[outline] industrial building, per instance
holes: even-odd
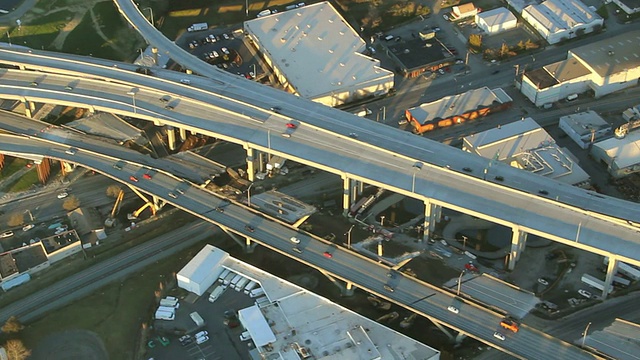
[[[216,281],[223,269],[218,265],[223,262],[230,254],[207,244],[190,262],[176,274],[178,286],[199,296],[203,295],[208,288]]]
[[[588,111],[586,112],[576,113],[560,117],[559,122],[559,128],[564,131],[567,135],[583,149],[587,149],[593,143],[611,135],[612,131],[612,126],[608,123],[594,111]]]
[[[272,69],[282,87],[287,91],[297,95],[332,107],[370,96],[385,95],[394,85],[394,73],[381,67],[380,61],[363,54],[366,50],[366,43],[328,2],[321,2],[247,21],[243,24],[245,33]]]
[[[630,87],[636,86],[640,77],[640,31],[632,31],[607,39],[573,49],[568,52],[567,60],[560,61],[522,74],[520,91],[537,106],[541,106],[555,102],[575,94],[581,94],[590,90],[596,98]]]
[[[621,178],[634,173],[640,172],[640,131],[629,132],[624,138],[612,138],[595,143],[592,147],[590,153],[595,160],[606,166],[609,173],[613,178]]]
[[[401,42],[394,42],[381,45],[387,48],[387,54],[391,59],[395,61],[399,73],[408,78],[418,77],[428,71],[434,71],[447,66],[453,65],[455,61],[448,52],[448,51],[439,40],[432,36],[436,32],[428,33],[424,32],[419,38],[411,39],[407,39]]]
[[[569,1],[561,0],[547,0],[539,4],[526,6],[521,14],[522,18],[530,24],[549,44],[553,44],[579,36],[596,31],[602,28],[604,20],[592,10],[584,4],[578,0]]]
[[[518,27],[517,26],[517,17],[507,9],[502,7],[476,14],[475,17],[475,24],[487,34],[495,34]]]
[[[437,129],[478,119],[498,111],[508,108],[512,102],[512,98],[499,88],[491,90],[487,87],[471,90],[464,93],[444,97],[441,99],[428,103],[423,104],[405,111],[406,119],[414,126],[414,132],[419,134]]]
[[[341,306],[298,286],[231,257],[226,253],[210,245],[206,245],[178,274],[197,274],[193,270],[197,268],[200,275],[188,282],[177,280],[180,287],[187,284],[186,290],[192,288],[191,284],[200,283],[202,288],[207,284],[215,282],[225,270],[242,276],[257,284],[262,289],[256,297],[246,294],[247,298],[256,298],[253,305],[237,309],[238,319],[251,344],[246,348],[251,358],[274,359],[299,359],[312,358],[335,359],[390,359],[397,358],[419,360],[438,360],[440,355],[438,351]]]
[[[451,18],[452,21],[462,20],[463,19],[476,16],[478,14],[478,10],[473,3],[467,3],[452,7]]]
[[[612,2],[615,4],[627,14],[630,15],[640,13],[640,1],[636,0],[613,0]]]
[[[590,179],[588,174],[580,168],[568,150],[559,148],[552,137],[535,121],[531,118],[524,119],[482,132],[468,136],[463,138],[463,150],[525,170],[575,186],[590,187]]]

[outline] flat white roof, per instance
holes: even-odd
[[[422,104],[416,107],[407,110],[415,119],[422,123],[438,118],[443,119],[462,114],[480,107],[490,107],[494,102],[501,103],[509,102],[513,100],[500,88],[491,90],[487,87],[471,90],[464,93],[444,97],[433,102]]]
[[[611,125],[608,123],[594,111],[590,111],[562,116],[559,121],[566,124],[577,134],[581,136],[587,135],[592,133],[592,130],[597,131],[608,128],[611,129]]]
[[[494,9],[488,11],[482,12],[476,15],[476,17],[483,20],[489,27],[514,21],[518,21],[517,20],[516,16],[507,9],[503,7],[498,8]]]
[[[623,33],[617,36],[609,38],[573,49],[569,50],[569,54],[577,57],[583,62],[595,70],[602,78],[611,75],[640,67],[640,30]]]
[[[308,99],[312,99],[344,89],[351,89],[384,77],[394,76],[392,72],[381,68],[379,60],[360,54],[365,50],[366,44],[352,28],[327,1],[294,9],[244,22],[244,27],[247,32],[255,37],[262,52],[274,62],[277,67],[301,96]]]
[[[251,307],[246,316],[259,321],[258,310],[262,319],[268,319],[269,330],[277,337],[270,348],[257,348],[269,359],[298,360],[303,357],[297,355],[302,351],[307,351],[316,357],[328,360],[359,359],[391,359],[400,358],[408,360],[437,360],[441,352],[334,303],[329,300],[244,262],[228,256],[220,265],[259,283],[271,303]],[[245,326],[253,337],[252,323]]]
[[[602,18],[584,4],[578,0],[547,0],[538,5],[533,5],[527,6],[524,10],[541,23],[547,29],[549,33],[555,33],[569,30],[577,26],[584,24],[588,24]]]
[[[470,151],[486,158],[494,159],[528,171],[573,185],[589,181],[589,175],[578,166],[574,158],[568,154],[567,150],[560,149],[551,136],[531,118],[524,119],[507,124],[476,134],[464,138],[465,143],[471,147]]]
[[[258,306],[253,306],[238,311],[239,317],[245,327],[250,334],[252,340],[257,347],[264,346],[276,342],[276,337],[270,327],[263,314]]]
[[[197,254],[178,272],[177,276],[186,278],[191,280],[191,282],[201,283],[205,278],[229,256],[227,253],[217,248],[207,244],[201,251]]]
[[[612,138],[598,142],[593,145],[603,150],[609,158],[613,159],[620,169],[628,167],[640,163],[640,131],[635,131],[628,133],[623,139]]]

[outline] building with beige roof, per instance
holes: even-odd
[[[244,30],[270,67],[285,90],[302,97],[330,106],[336,106],[370,96],[386,94],[394,85],[394,73],[380,66],[380,61],[365,55],[366,43],[327,1],[273,14],[244,22]]]

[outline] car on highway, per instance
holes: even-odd
[[[220,213],[224,213],[224,208],[217,206],[219,207],[215,207],[215,210]]]
[[[333,257],[332,253],[331,253],[327,251],[326,250],[323,254],[323,256],[327,258],[331,258]]]
[[[200,337],[196,338],[196,342],[197,344],[201,344],[209,340],[209,337],[207,336],[202,336],[204,337]]]
[[[548,286],[549,284],[549,283],[546,279],[541,277],[537,279],[538,283],[543,284],[541,285]]]
[[[167,103],[171,100],[171,96],[167,95],[165,95],[158,99],[162,102]]]
[[[504,341],[506,338],[505,337],[502,333],[498,332],[494,332],[493,336],[498,339],[502,341]]]
[[[245,230],[247,230],[247,231],[252,233],[256,230],[255,229],[253,226],[249,225],[245,225]]]
[[[10,237],[14,235],[13,231],[7,231],[5,232],[1,234],[0,233],[0,238],[6,238]]]
[[[134,182],[138,182],[138,178],[132,175],[129,177],[130,180]]]
[[[519,332],[519,324],[513,318],[509,317],[502,319],[500,323],[500,326],[515,333]]]
[[[297,244],[301,243],[300,242],[300,239],[296,238],[298,237],[292,236],[290,239],[291,242]]]
[[[67,85],[66,87],[65,85],[65,90],[69,91],[73,91],[74,88],[71,86]]]
[[[62,199],[66,198],[69,194],[66,192],[61,192],[63,193],[59,193],[57,196],[58,199]]]
[[[72,148],[67,149],[65,152],[66,154],[71,155],[75,155],[77,153],[77,149],[72,147]]]
[[[458,314],[459,313],[459,309],[454,306],[448,306],[447,310],[455,314]]]
[[[290,129],[294,129],[298,126],[297,125],[291,122],[290,122],[286,124],[286,127]]]
[[[121,165],[119,164],[115,164],[114,163],[113,168],[117,170],[121,170],[123,169]]]
[[[28,224],[24,226],[23,226],[22,230],[25,232],[26,232],[34,228],[36,226],[33,224]]]
[[[174,193],[173,192],[169,192],[168,195],[170,197],[174,199],[177,199],[178,196]]]
[[[303,250],[296,246],[292,248],[293,251],[300,254],[303,253]]]
[[[147,180],[152,180],[152,175],[147,173],[145,173],[144,175],[143,173],[143,178]]]
[[[578,292],[581,296],[591,299],[594,296],[588,291],[583,289],[579,289]]]
[[[495,70],[490,73],[493,75],[498,74],[500,71],[501,70]]]
[[[357,133],[352,132],[352,133],[349,134],[349,137],[356,139],[358,138],[358,137]]]
[[[175,108],[173,107],[175,106],[168,104],[163,107],[168,110],[172,110]]]
[[[291,134],[287,132],[283,132],[281,135],[286,138],[290,138],[291,136]]]
[[[394,288],[386,284],[382,287],[387,291],[389,292],[393,292],[395,291]]]
[[[282,109],[281,107],[277,106],[272,106],[274,107],[270,107],[270,110],[274,112],[279,114]]]

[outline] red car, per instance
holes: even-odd
[[[287,123],[286,126],[287,128],[294,129],[297,127],[296,124],[289,122],[291,123]]]
[[[144,179],[151,180],[152,178],[153,177],[149,174],[147,173],[146,172],[143,176]]]
[[[329,252],[327,251],[323,253],[323,257],[324,256],[328,258],[332,258],[332,254]]]
[[[130,176],[130,177],[129,179],[134,182],[138,182],[138,179],[134,176]]]
[[[473,265],[474,264],[468,263],[466,264],[465,265],[465,269],[466,269],[474,273],[478,273],[479,272],[478,268]]]

